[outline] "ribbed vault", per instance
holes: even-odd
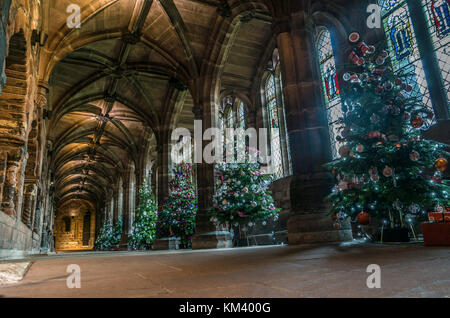
[[[51,18],[47,26],[49,37],[43,64],[42,78],[49,82],[49,103],[52,113],[48,136],[51,146],[51,168],[54,173],[54,184],[59,205],[71,200],[81,199],[96,203],[105,202],[119,179],[127,180],[130,167],[149,167],[145,161],[157,161],[157,148],[168,142],[168,131],[175,126],[193,129],[193,110],[199,95],[199,79],[209,72],[211,61],[219,52],[220,59],[214,62],[222,65],[220,74],[222,88],[249,95],[252,88],[252,79],[257,75],[259,65],[271,36],[271,19],[260,3],[216,0],[128,0],[94,1],[80,0],[76,3],[82,8],[82,27],[78,29],[67,29],[64,13],[67,5],[59,1],[47,9]],[[233,36],[227,43],[228,49],[210,40],[220,35],[221,28]],[[224,20],[235,10],[232,25]]]

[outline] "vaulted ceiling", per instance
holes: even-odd
[[[50,89],[49,103],[53,113],[50,124],[49,139],[52,143],[56,191],[60,200],[65,201],[76,197],[93,202],[102,202],[114,183],[129,170],[130,165],[138,166],[144,156],[154,153],[158,144],[165,140],[167,129],[174,125],[192,129],[194,120],[193,109],[192,79],[198,77],[203,61],[207,59],[212,36],[224,4],[222,0],[66,0],[44,2],[47,19],[45,23],[49,38],[46,48],[46,69]],[[241,13],[235,31],[226,30],[234,35],[223,61],[217,61],[224,64],[221,80],[222,89],[249,91],[252,87],[263,57],[267,54],[267,45],[272,39],[270,15],[259,9]],[[80,29],[68,29],[66,25],[66,7],[72,3],[80,5],[82,14],[82,24]],[[243,1],[228,1],[231,9],[237,7]]]

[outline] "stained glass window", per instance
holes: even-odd
[[[236,149],[238,145],[238,141],[237,138],[229,139],[226,134],[226,128],[232,128],[236,129],[241,128],[245,129],[246,126],[245,117],[246,116],[244,103],[239,99],[234,96],[229,95],[225,97],[222,101],[219,111],[219,126],[223,133],[224,139],[225,140],[224,147],[224,154],[227,155],[227,148],[230,144],[234,144],[234,151],[235,159],[237,159],[237,153]]]
[[[280,130],[279,111],[277,103],[275,80],[275,76],[272,74],[270,74],[266,81],[265,90],[266,105],[267,109],[269,125],[270,125],[271,149],[271,154],[273,171],[276,178],[282,178],[284,175],[282,160],[281,138],[280,134]]]
[[[271,164],[269,167],[276,179],[286,177],[292,174],[291,158],[290,154],[289,137],[287,133],[284,97],[283,92],[283,85],[281,73],[280,58],[278,49],[275,49],[267,65],[267,76],[262,86],[264,92],[263,97],[263,103],[267,114],[266,119],[267,126],[269,130],[268,134],[270,138],[269,144]]]
[[[288,175],[292,175],[293,173],[291,162],[292,162],[291,155],[289,140],[289,138],[287,132],[287,128],[285,133],[286,137],[286,146],[288,158]],[[281,97],[283,107],[283,111],[285,108],[285,101],[283,91],[283,81],[281,73],[279,74],[279,78]],[[283,112],[283,117],[285,124],[286,122],[286,115],[284,111]]]
[[[433,111],[432,104],[429,92],[421,57],[418,49],[417,42],[409,10],[406,1],[383,0],[379,2],[382,7],[382,12],[383,26],[385,31],[393,69],[397,74],[412,74],[405,80],[414,88],[410,96],[418,98]],[[430,125],[433,121],[426,123]]]
[[[339,83],[336,70],[334,53],[331,40],[331,36],[328,30],[323,30],[318,37],[318,49],[320,69],[322,78],[323,89],[325,104],[327,111],[328,122],[330,127],[330,140],[332,147],[332,152],[333,158],[338,158],[338,150],[341,145],[341,143],[336,140],[339,132],[336,122],[339,118],[343,116],[341,105],[341,101]]]
[[[246,125],[245,120],[245,107],[243,103],[244,102],[240,102],[238,106],[237,116],[238,118],[238,124],[237,126],[241,128],[245,129]]]
[[[172,141],[171,145],[171,149],[170,156],[171,159],[169,167],[169,175],[172,179],[175,175],[174,172],[180,164],[191,164],[193,156],[193,149],[194,149],[191,138],[186,136],[182,136],[178,141]]]
[[[449,45],[450,39],[450,0],[422,0],[422,2],[427,20],[430,36],[435,50],[438,63],[442,73],[442,77],[447,93],[447,99],[450,100],[450,49]]]

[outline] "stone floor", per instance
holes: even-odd
[[[69,253],[33,259],[33,264],[22,281],[12,285],[0,286],[0,297],[290,297],[450,297],[450,248],[435,248],[412,244],[400,245],[348,244],[331,245],[280,246],[200,251],[170,252],[122,252],[100,253],[95,252]],[[378,264],[381,268],[381,289],[369,289],[365,283],[369,275],[366,271],[368,264]],[[65,283],[69,274],[65,271],[70,264],[78,264],[81,269],[81,289],[69,289]]]

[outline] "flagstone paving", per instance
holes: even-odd
[[[421,245],[330,244],[328,245],[284,246],[198,251],[164,252],[123,252],[99,253],[95,252],[67,253],[53,256],[33,258],[33,264],[23,280],[12,285],[0,285],[0,297],[271,297],[450,297],[450,249],[443,247],[425,247]],[[67,288],[67,266],[77,264],[81,270],[81,289],[71,289]],[[366,282],[370,274],[366,268],[371,264],[378,264],[381,270],[381,288],[368,289]]]

